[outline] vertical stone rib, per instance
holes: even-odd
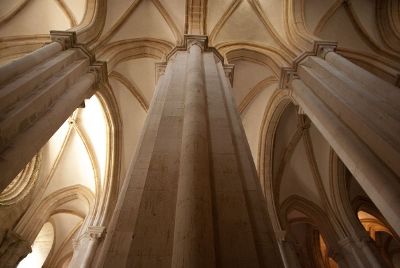
[[[181,152],[181,157],[176,208],[174,237],[172,267],[211,267],[215,266],[215,261],[213,231],[212,207],[211,200],[209,161],[207,110],[203,64],[201,48],[197,45],[191,45],[188,59],[185,88],[186,92],[185,97],[185,104]]]

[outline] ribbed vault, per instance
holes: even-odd
[[[31,194],[23,193],[24,202],[17,208],[21,214],[27,207],[32,194],[41,196],[31,212],[45,205],[47,199],[59,193],[72,197],[54,209],[46,208],[48,215],[28,237],[33,242],[42,227],[51,225],[54,230],[54,244],[45,265],[62,265],[69,262],[72,255],[72,240],[80,235],[81,226],[88,225],[87,219],[92,216],[91,222],[102,222],[101,210],[116,202],[116,195],[133,157],[152,100],[157,81],[156,63],[165,61],[174,47],[183,45],[185,34],[207,35],[209,44],[217,49],[227,63],[234,64],[233,95],[245,129],[254,161],[257,167],[264,190],[273,189],[274,209],[288,212],[275,224],[280,225],[305,215],[301,208],[309,206],[319,213],[335,211],[332,180],[333,151],[321,134],[304,114],[285,90],[279,88],[282,68],[290,67],[293,61],[303,52],[312,50],[316,41],[333,41],[338,43],[337,52],[362,67],[393,84],[400,86],[400,15],[393,10],[399,7],[399,0],[165,0],[1,0],[0,5],[0,64],[4,64],[35,50],[50,41],[50,30],[75,31],[79,42],[94,54],[97,60],[106,61],[108,70],[108,87],[76,110],[19,176],[35,176],[35,185],[16,183],[0,196],[0,218],[6,220],[11,213],[11,201],[22,187],[29,187]],[[336,219],[328,219],[335,230],[330,236],[341,235],[342,231]],[[23,231],[35,215],[27,213],[18,228]],[[14,226],[18,217],[7,220],[9,226]],[[89,200],[82,210],[84,198]]]

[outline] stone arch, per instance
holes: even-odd
[[[390,225],[388,224],[386,220],[371,200],[364,197],[358,197],[354,200],[350,200],[349,191],[349,185],[350,181],[348,180],[349,172],[344,164],[335,152],[331,148],[330,157],[330,176],[331,194],[335,209],[337,211],[341,221],[346,225],[348,234],[356,238],[357,236],[362,239],[366,237],[365,231],[360,221],[357,216],[358,211],[362,210],[372,215],[381,221],[391,229]]]
[[[361,197],[356,197],[351,203],[352,208],[354,216],[360,225],[362,226],[357,216],[358,211],[363,211],[368,213],[369,214],[370,214],[376,218],[381,222],[390,230],[392,234],[398,236],[398,234],[391,226],[380,212],[378,209],[370,199],[365,198]]]
[[[330,156],[330,165],[329,163],[330,172],[329,170],[330,176],[331,194],[333,202],[333,205],[338,214],[338,216],[345,225],[349,235],[355,237],[353,236],[358,236],[365,237],[365,233],[362,227],[357,218],[353,208],[350,202],[350,198],[348,192],[348,183],[346,179],[346,174],[347,170],[345,166],[331,147]]]
[[[358,236],[361,238],[366,238],[366,233],[357,215],[358,211],[364,211],[372,215],[381,221],[386,226],[390,229],[393,234],[398,234],[391,226],[364,190],[363,189],[365,196],[358,196],[352,199],[349,193],[350,183],[357,183],[358,187],[362,188],[351,174],[345,165],[331,147],[330,158],[330,162],[329,166],[330,170],[330,183],[332,191],[331,192],[332,198],[335,208],[342,222],[346,225],[349,235]]]
[[[87,204],[89,208],[88,213],[85,218],[88,220],[93,213],[93,208],[95,203],[95,199],[93,193],[87,188],[83,186],[79,185],[70,186],[54,192],[45,198],[34,208],[29,210],[21,219],[17,225],[13,230],[26,240],[32,243],[43,225],[48,219],[52,214],[53,212],[63,205],[71,201],[78,199]],[[84,225],[88,225],[85,222]]]
[[[278,204],[275,202],[276,198],[276,186],[274,182],[272,170],[273,152],[275,136],[280,119],[289,104],[293,104],[293,100],[290,96],[290,91],[285,89],[275,91],[266,108],[261,126],[262,127],[260,136],[259,149],[259,154],[257,166],[258,173],[263,193],[267,200],[268,212],[270,216],[273,228],[275,232],[283,231],[279,218],[279,211]]]
[[[260,52],[254,50],[248,49],[233,49],[226,52],[225,56],[228,62],[232,63],[237,60],[243,60],[258,63],[264,66],[269,67],[273,72],[276,79],[279,75],[280,69],[280,63],[277,62],[277,60],[270,56]]]
[[[0,194],[0,205],[5,205],[9,206],[17,203],[24,199],[26,196],[30,194],[33,188],[37,181],[41,160],[41,153],[39,152],[13,180]]]
[[[116,101],[111,89],[108,87],[100,88],[96,94],[101,104],[106,118],[107,134],[107,155],[105,179],[103,185],[102,193],[99,200],[97,200],[93,218],[90,223],[92,225],[102,225],[109,221],[110,218],[117,199],[120,180],[120,169],[121,147],[121,120]]]
[[[75,31],[77,36],[78,43],[88,44],[93,42],[97,40],[101,33],[105,23],[107,8],[107,0],[86,0],[86,7],[85,11],[84,16],[80,24],[75,27],[71,28],[70,31]]]
[[[280,74],[280,68],[289,66],[293,59],[293,55],[290,55],[281,49],[276,48],[269,46],[265,46],[257,44],[249,43],[241,43],[225,42],[220,44],[216,47],[221,54],[229,63],[236,58],[243,58],[251,61],[255,61],[271,68],[278,77]]]
[[[318,38],[311,34],[308,30],[306,26],[304,15],[304,0],[285,0],[285,9],[286,11],[284,15],[285,24],[285,28],[287,32],[288,40],[290,43],[300,51],[307,51],[312,50],[313,44]]]
[[[309,230],[308,232],[301,233],[300,237],[304,235],[305,241],[300,242],[301,253],[302,257],[298,258],[301,263],[305,262],[312,266],[323,267],[336,267],[336,264],[331,263],[334,259],[337,263],[344,258],[344,254],[341,250],[339,243],[339,234],[335,232],[334,224],[326,213],[317,205],[315,203],[297,195],[292,195],[285,200],[282,204],[279,211],[281,215],[279,215],[282,226],[285,231],[285,239],[298,241],[299,229],[304,231]],[[289,219],[289,214],[296,215],[294,219]],[[309,261],[307,256],[312,258]],[[302,248],[306,246],[306,250]],[[295,238],[297,232],[297,239]]]
[[[293,100],[290,95],[290,91],[285,89],[277,90],[272,97],[265,110],[260,138],[259,157],[258,167],[260,181],[263,189],[264,195],[267,195],[267,190],[272,191],[271,194],[273,194],[273,182],[271,164],[272,159],[273,145],[277,127],[279,122],[282,115],[286,109],[290,104],[294,104]]]
[[[163,40],[150,38],[148,39],[132,39],[117,41],[106,45],[101,47],[96,50],[96,55],[99,60],[107,61],[108,71],[111,72],[115,66],[119,63],[130,59],[142,57],[148,57],[153,58],[159,60],[164,60],[167,55],[173,47],[173,44]]]
[[[336,247],[336,244],[339,238],[338,234],[335,231],[335,229],[327,214],[317,205],[311,201],[307,200],[302,197],[293,195],[285,200],[282,204],[280,208],[279,215],[279,219],[283,227],[286,229],[289,223],[287,219],[288,212],[295,210],[301,212],[309,218],[304,218],[305,222],[310,223],[317,227],[326,240],[327,243],[332,247]]]

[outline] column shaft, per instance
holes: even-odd
[[[297,79],[292,82],[293,92],[293,96],[298,103],[323,135],[365,191],[395,230],[400,230],[400,196],[399,191],[400,187],[400,183],[397,176],[373,153],[347,125],[343,123],[333,110],[329,109],[324,102],[313,93],[313,91],[300,80]]]
[[[62,124],[83,101],[94,93],[93,87],[98,77],[94,72],[89,72],[89,60],[86,54],[79,49],[73,48],[61,51],[61,45],[55,42],[48,45],[14,62],[9,63],[0,69],[1,76],[3,82],[0,87],[0,191],[2,191],[50,138]]]
[[[48,44],[37,50],[30,53],[25,56],[10,63],[0,67],[0,74],[2,74],[0,77],[0,85],[18,75],[40,63],[46,59],[61,51],[63,46],[57,42],[53,42]]]
[[[212,213],[212,202],[211,197],[208,140],[207,108],[202,55],[201,48],[196,45],[192,45],[189,52],[185,87],[185,102],[180,165],[176,208],[173,255],[172,263],[173,267],[210,267],[215,266]]]
[[[159,82],[150,108],[136,156],[131,165],[113,217],[113,223],[108,230],[99,264],[105,267],[282,267],[277,247],[272,238],[272,232],[261,190],[244,132],[231,95],[231,88],[225,74],[223,65],[214,52],[207,49],[203,39],[194,42],[189,51],[179,50],[170,58],[164,77]]]
[[[117,202],[111,225],[107,227],[107,233],[99,263],[105,267],[171,267],[171,262],[176,200],[176,189],[179,172],[180,152],[184,102],[184,88],[186,61],[186,53],[181,53],[169,62],[164,75],[160,77],[149,110],[136,153],[131,163]]]
[[[339,116],[342,121],[348,125],[350,129],[356,133],[381,160],[400,177],[400,166],[398,162],[400,158],[400,139],[397,133],[400,133],[400,93],[399,89],[388,83],[369,73],[333,52],[327,53],[326,60],[316,57],[309,57],[298,66],[298,75],[307,86],[331,109]]]

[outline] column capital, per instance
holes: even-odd
[[[103,226],[89,226],[82,236],[76,239],[78,243],[79,243],[81,239],[88,238],[94,240],[98,240],[102,238],[105,233],[106,228]]]
[[[281,67],[281,72],[280,76],[279,87],[281,89],[287,89],[292,81],[293,80],[297,78],[298,78],[297,72],[297,68],[289,67],[283,67],[282,69]]]
[[[102,239],[105,233],[106,228],[103,226],[89,226],[85,232],[81,235],[72,241],[73,247],[76,250],[81,243],[81,241],[95,240],[99,240]]]
[[[231,86],[233,87],[234,70],[234,65],[232,64],[225,64],[223,65],[224,69],[225,75],[230,82]]]
[[[108,83],[108,78],[107,63],[104,61],[97,61],[94,53],[88,49],[85,45],[78,43],[76,35],[76,32],[70,31],[50,31],[51,40],[54,42],[57,42],[61,44],[64,50],[72,48],[76,48],[79,49],[86,55],[90,62],[89,71],[95,73],[96,77],[96,82],[99,83],[104,83],[104,84]]]
[[[160,62],[155,64],[155,78],[156,84],[157,82],[162,75],[164,75],[166,70],[167,64],[166,62]]]
[[[287,89],[293,79],[298,78],[297,71],[299,65],[306,60],[309,56],[316,56],[320,57],[324,59],[327,53],[335,51],[337,46],[337,42],[325,41],[315,41],[314,44],[313,50],[304,52],[296,57],[293,61],[291,66],[281,68],[281,71],[279,87],[282,89]]]
[[[208,37],[204,35],[185,35],[184,38],[184,46],[185,46],[187,50],[189,50],[191,46],[196,45],[198,46],[204,51],[208,49]]]
[[[87,234],[91,237],[89,238],[96,239],[101,239],[105,233],[106,228],[104,227],[106,226],[89,226],[87,232]]]
[[[208,46],[208,36],[204,35],[191,35],[185,34],[183,44],[182,46],[178,46],[171,50],[166,57],[166,62],[156,63],[156,83],[162,74],[163,76],[168,61],[172,60],[177,51],[189,51],[191,46],[196,45],[200,47],[203,52],[210,52],[214,53],[215,58],[216,62],[220,61],[223,65],[226,76],[230,82],[231,86],[233,85],[234,69],[234,65],[225,63],[224,57],[222,56],[216,48]]]
[[[64,50],[67,49],[71,48],[75,46],[77,41],[76,34],[75,32],[69,31],[58,31],[52,30],[51,32],[50,30],[50,35],[51,39],[53,42],[57,42],[61,44]]]
[[[50,31],[50,34],[52,42],[57,42],[62,45],[63,50],[66,50],[71,48],[75,48],[79,49],[87,56],[90,61],[91,64],[95,64],[97,62],[95,56],[95,54],[89,49],[88,49],[86,45],[79,43],[78,42],[76,32],[72,31]]]
[[[103,61],[95,61],[90,65],[89,66],[89,71],[95,74],[96,76],[96,81],[97,83],[106,84],[108,80],[108,74],[107,67],[107,63]]]
[[[325,58],[325,57],[328,52],[332,52],[336,51],[337,46],[337,42],[327,41],[315,41],[314,43],[313,54],[316,56],[323,58]]]
[[[166,57],[166,61],[170,61],[168,60],[178,51],[188,51],[192,45],[197,45],[201,48],[203,52],[213,52],[216,57],[224,64],[224,57],[220,54],[216,48],[208,46],[208,36],[204,35],[189,35],[185,34],[184,37],[183,45],[175,47]]]

